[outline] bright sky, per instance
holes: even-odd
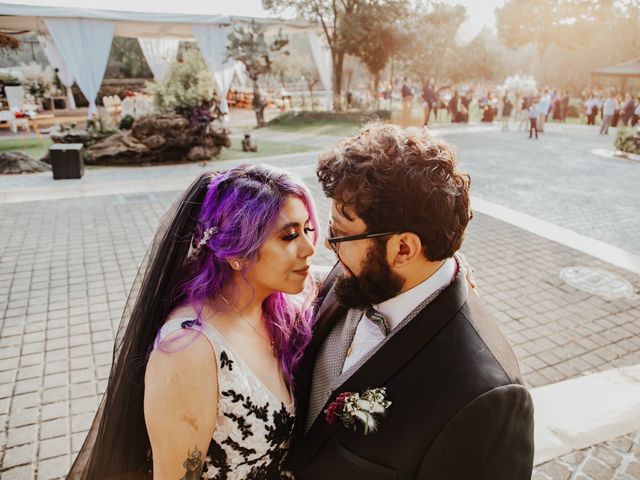
[[[141,11],[172,12],[214,14],[236,15],[264,17],[269,15],[263,10],[261,0],[182,0],[178,2],[172,0],[40,0],[10,0],[5,3],[18,3],[26,5],[38,5],[76,7],[118,10]],[[494,8],[502,4],[505,0],[443,0],[447,3],[460,4],[466,6],[469,16],[469,26],[471,30],[479,31],[483,25],[494,26],[495,22],[494,13]]]

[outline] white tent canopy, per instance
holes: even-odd
[[[138,38],[139,44],[146,60],[151,70],[156,81],[162,80],[166,74],[170,63],[176,59],[178,53],[180,40],[173,38]]]
[[[79,87],[82,92],[89,101],[88,117],[92,117],[98,112],[95,101],[103,79],[107,64],[113,36],[113,23],[109,21],[79,18],[47,18],[45,21],[55,44]]]
[[[0,3],[0,30],[7,32],[18,32],[31,31],[51,41],[68,71],[90,103],[89,116],[94,115],[96,96],[102,82],[113,36],[134,37],[144,44],[144,39],[185,40],[196,40],[201,51],[224,99],[229,88],[234,71],[234,62],[223,62],[226,51],[228,31],[232,26],[246,24],[254,21],[265,26],[267,36],[279,32],[288,33],[297,33],[316,29],[305,21],[202,14],[139,12],[33,5],[13,3]],[[327,51],[314,42],[313,56],[326,88],[331,86],[327,82]],[[153,51],[158,45],[149,44],[149,49],[143,51],[149,62],[155,62],[153,73],[161,76],[162,69],[159,63],[163,54],[169,63],[172,55],[166,55],[167,47],[154,56]],[[97,28],[87,28],[93,24]]]
[[[141,38],[149,37],[176,38],[187,40],[193,40],[192,25],[225,25],[249,23],[253,20],[267,27],[266,35],[274,34],[280,29],[285,33],[292,33],[301,32],[313,27],[309,23],[299,20],[293,20],[220,15],[121,11],[83,8],[27,5],[23,4],[0,3],[0,29],[5,30],[23,31],[28,30],[40,33],[46,33],[46,28],[41,19],[54,17],[59,18],[81,18],[97,20],[106,20],[114,22],[114,36]]]
[[[71,88],[74,82],[74,78],[56,46],[50,38],[38,34],[38,40],[45,53],[49,62],[53,67],[58,69],[58,76],[62,83],[65,87],[67,92],[67,107],[73,110],[76,110],[75,100]]]

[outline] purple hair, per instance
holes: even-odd
[[[265,165],[243,165],[221,173],[211,179],[200,211],[191,246],[195,248],[203,238],[205,230],[213,226],[217,227],[216,233],[209,238],[191,262],[187,279],[179,285],[176,294],[181,297],[200,314],[204,302],[217,294],[232,278],[233,271],[227,260],[234,258],[246,259],[249,266],[256,261],[258,251],[266,241],[277,221],[287,198],[299,197],[307,208],[311,225],[318,227],[317,217],[310,193],[305,185],[284,171]],[[277,292],[266,298],[262,305],[268,329],[287,380],[292,383],[294,369],[302,357],[303,351],[311,338],[312,326],[312,303],[315,298],[316,291],[314,279],[309,275],[305,285],[303,300],[299,301],[300,297]],[[312,237],[313,246],[317,245],[318,235],[316,227]]]

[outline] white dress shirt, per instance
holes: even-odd
[[[456,270],[456,261],[452,258],[448,258],[437,271],[424,281],[412,288],[388,300],[372,307],[384,315],[391,331],[395,329],[402,321],[410,313],[424,300],[443,287],[449,284]],[[350,349],[343,366],[342,372],[346,371],[368,352],[385,338],[380,329],[364,314],[358,324]]]

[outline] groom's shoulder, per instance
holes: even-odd
[[[509,343],[492,316],[478,296],[474,293],[470,292],[467,300],[458,313],[452,325],[460,347],[460,361],[471,367],[481,377],[497,386],[509,384],[524,384],[523,379],[514,353]]]

